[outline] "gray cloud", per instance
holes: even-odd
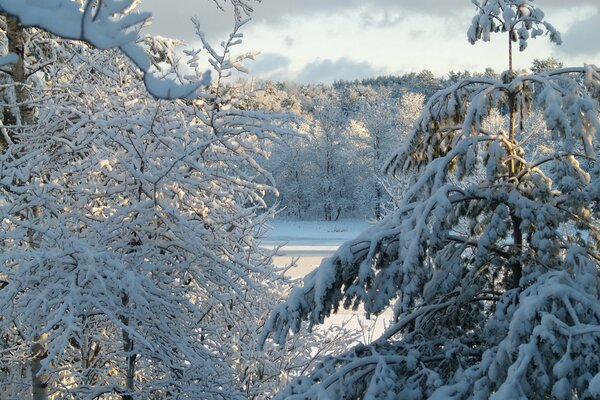
[[[338,15],[345,12],[362,10],[362,23],[366,26],[394,25],[401,21],[407,13],[417,12],[438,15],[456,10],[459,3],[463,6],[459,11],[471,6],[469,0],[422,0],[418,2],[413,0],[372,0],[368,1],[354,0],[263,0],[260,4],[256,4],[252,19],[252,25],[263,24],[279,26],[284,26],[287,19],[293,17],[308,17],[318,15]],[[214,39],[222,38],[230,32],[234,22],[232,10],[226,7],[222,11],[209,1],[202,2],[186,0],[143,0],[139,9],[153,12],[152,24],[146,31],[151,34],[176,38],[191,42],[195,40],[195,29],[189,20],[196,16],[201,23],[201,29],[206,32],[208,37]]]
[[[410,32],[410,36],[411,40],[417,40],[425,36],[427,32],[424,30],[411,30]]]
[[[368,26],[379,25],[394,25],[413,14],[455,17],[475,8],[469,0],[300,0],[263,0],[256,4],[252,24],[282,25],[290,17],[309,17],[315,15],[338,15],[346,11],[362,11],[363,23]],[[194,40],[195,33],[190,18],[196,15],[202,24],[202,28],[209,37],[220,38],[229,33],[233,24],[233,17],[231,9],[227,8],[228,2],[224,3],[224,11],[218,9],[212,1],[170,0],[142,0],[141,10],[153,12],[153,27],[149,28],[149,33],[173,37],[190,41]],[[573,7],[572,2],[561,0],[544,0],[536,3],[551,16],[551,11]],[[577,7],[592,6],[600,9],[599,0],[577,0]]]
[[[346,10],[364,9],[376,15],[383,15],[386,21],[396,21],[400,14],[411,14],[415,13],[440,16],[457,15],[469,10],[476,10],[470,0],[337,0],[263,0],[261,4],[256,6],[253,18],[256,21],[270,23],[280,23],[284,17],[330,13],[337,14]],[[561,0],[544,0],[535,3],[542,9],[573,8],[572,2]],[[577,7],[588,5],[598,7],[598,0],[577,0]]]
[[[152,12],[151,26],[145,30],[146,33],[165,36],[184,40],[189,43],[197,40],[194,26],[191,21],[191,17],[197,17],[201,24],[201,29],[214,39],[225,35],[230,32],[234,22],[233,16],[231,12],[223,11],[219,10],[215,5],[207,1],[173,0],[143,0],[140,6],[140,10]]]
[[[387,12],[384,10],[365,10],[360,15],[362,20],[363,26],[370,28],[372,27],[377,28],[393,27],[396,26],[405,20],[405,14],[398,12]]]
[[[273,40],[285,45],[294,56],[294,50],[308,48],[303,32],[303,22],[315,17],[342,16],[346,13],[361,20],[347,19],[366,31],[374,27],[398,26],[399,31],[403,30],[402,22],[421,21],[421,26],[409,25],[409,32],[389,51],[403,51],[400,47],[403,40],[431,40],[427,17],[439,18],[434,22],[438,26],[440,17],[445,19],[443,26],[448,37],[463,37],[470,20],[466,15],[476,10],[469,0],[264,0],[255,7],[250,28],[268,25],[274,29]],[[219,10],[214,4],[214,0],[142,0],[141,10],[153,11],[153,26],[147,33],[182,39],[197,47],[197,40],[190,17],[197,16],[212,43],[216,44],[227,37],[233,24],[233,14],[231,9]],[[389,72],[393,69],[412,69],[407,60],[402,68],[391,62],[386,71],[376,69],[370,61],[358,62],[346,58],[331,60],[344,54],[329,55],[308,64],[297,75],[290,71],[290,60],[283,56],[270,53],[264,55],[255,62],[247,64],[252,74],[263,78],[276,80],[294,78],[302,82],[317,81],[330,82],[337,79],[352,79]],[[569,11],[586,10],[585,18],[568,26],[555,25],[563,33],[564,45],[553,50],[558,58],[564,55],[565,62],[570,56],[595,55],[600,51],[600,32],[597,28],[597,22],[600,18],[600,0],[580,0],[576,2],[561,0],[536,0],[535,4],[544,10],[550,22],[555,23],[552,17],[559,11]],[[334,36],[340,32],[325,31],[329,28],[324,23],[322,40],[326,41],[330,35]],[[218,0],[227,6],[229,0]],[[252,37],[248,37],[249,43],[252,48]],[[307,61],[294,59],[294,63]],[[360,52],[351,57],[361,57]],[[291,20],[298,18],[298,24]],[[445,37],[438,40],[443,43]]]
[[[275,71],[288,68],[290,64],[290,59],[282,55],[273,53],[265,53],[258,56],[255,61],[248,65],[251,73],[258,76],[264,76],[273,74]]]
[[[279,25],[285,22],[286,18],[328,14],[337,15],[346,11],[366,10],[364,17],[364,24],[374,24],[378,22],[397,23],[403,14],[409,12],[417,12],[440,15],[457,9],[461,11],[468,7],[472,6],[468,0],[423,0],[419,1],[409,0],[300,0],[265,0],[256,5],[252,16],[253,24]],[[143,0],[140,9],[153,12],[153,26],[149,29],[149,33],[175,37],[186,40],[192,40],[194,36],[193,28],[190,22],[190,17],[197,16],[201,22],[203,30],[215,36],[228,34],[233,24],[232,10],[226,7],[222,11],[209,1],[202,2],[186,0]]]
[[[592,56],[600,53],[600,29],[598,29],[598,23],[600,20],[600,8],[595,14],[591,14],[585,19],[577,22],[570,27],[571,28],[562,34],[563,45],[558,48],[558,53],[570,56]]]
[[[291,47],[292,47],[295,42],[295,41],[293,37],[288,35],[284,39],[284,43],[285,41],[286,46]]]
[[[342,58],[334,61],[329,59],[315,61],[306,65],[298,75],[296,80],[302,83],[319,82],[330,83],[337,80],[352,79],[360,79],[380,75],[386,71],[376,68],[367,62],[355,62],[346,58]]]

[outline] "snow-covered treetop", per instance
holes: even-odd
[[[512,102],[518,114],[517,123],[525,120],[533,103],[531,97],[535,86],[540,92],[536,100],[537,104],[545,109],[544,114],[548,130],[557,138],[566,139],[556,143],[557,148],[569,153],[581,150],[587,157],[593,157],[593,139],[600,130],[600,124],[594,102],[587,97],[589,93],[598,93],[598,80],[600,76],[597,67],[590,65],[585,67],[575,68],[565,68],[536,75],[523,75],[514,77],[510,82],[481,78],[461,81],[439,92],[429,100],[421,116],[417,121],[407,141],[388,165],[388,171],[397,174],[414,168],[418,169],[438,158],[447,155],[449,151],[456,151],[459,140],[479,135],[483,136],[490,140],[495,134],[506,135],[508,132],[486,132],[483,128],[483,124],[491,109],[503,105],[507,106]],[[474,160],[471,155],[459,161],[456,167],[471,170]],[[574,80],[574,76],[583,77],[581,86]],[[478,144],[462,141],[463,145],[469,146]]]
[[[489,41],[491,32],[508,32],[512,42],[519,41],[519,48],[522,52],[527,46],[527,40],[530,38],[535,38],[545,33],[548,34],[551,41],[557,44],[561,44],[562,42],[560,33],[549,23],[544,20],[544,12],[532,4],[533,0],[529,1],[525,0],[482,0],[484,1],[472,0],[478,9],[478,14],[473,17],[472,24],[467,34],[469,42],[473,44],[478,40]]]

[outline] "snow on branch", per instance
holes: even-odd
[[[584,67],[574,68],[565,68],[538,75],[526,75],[516,76],[509,82],[487,79],[470,79],[459,82],[435,94],[428,102],[423,113],[414,125],[404,146],[391,156],[385,171],[391,174],[399,174],[420,169],[435,159],[448,153],[460,141],[471,136],[489,136],[499,132],[488,132],[483,128],[484,122],[494,107],[508,107],[512,93],[521,119],[527,118],[532,102],[531,96],[534,86],[539,93],[534,102],[543,109],[547,128],[555,138],[569,139],[559,142],[568,153],[578,145],[582,146],[586,156],[593,157],[592,140],[600,131],[600,123],[598,117],[598,110],[589,94],[599,93],[600,69],[592,64]],[[459,168],[468,169],[474,166],[466,157],[456,161]],[[500,138],[503,147],[510,147],[507,132],[501,132]],[[577,83],[578,76],[582,84]]]
[[[472,44],[479,40],[489,41],[492,32],[508,32],[510,36],[510,40],[514,42],[519,42],[519,48],[521,52],[526,49],[528,39],[537,37],[545,34],[549,36],[551,42],[558,44],[562,43],[561,35],[551,24],[544,20],[545,15],[543,11],[532,4],[521,0],[482,0],[484,1],[472,0],[473,4],[477,7],[478,13],[473,17],[472,24],[468,32],[468,40]]]
[[[138,1],[132,0],[86,0],[81,8],[80,2],[69,0],[0,0],[0,12],[13,16],[24,26],[40,28],[58,36],[68,39],[84,41],[100,49],[117,48],[130,59],[144,73],[144,82],[148,90],[154,97],[167,99],[172,98],[191,97],[199,87],[209,85],[209,75],[204,75],[202,79],[189,83],[180,83],[173,80],[161,79],[151,72],[152,63],[145,49],[139,43],[139,39],[136,27],[141,25],[149,19],[152,14],[132,11]],[[0,66],[14,61],[14,57],[4,57],[0,62]]]

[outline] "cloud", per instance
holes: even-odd
[[[465,33],[476,7],[469,0],[263,0],[255,9],[252,22],[242,30],[248,40],[242,47],[234,49],[234,53],[258,49],[266,53],[255,62],[247,64],[252,74],[263,79],[331,82],[337,79],[355,79],[382,73],[416,71],[427,68],[439,74],[455,69],[472,68],[482,71],[486,65],[501,69],[505,68],[503,55],[504,41],[500,36],[489,46],[480,46],[475,53],[465,41]],[[547,40],[539,40],[518,58],[525,64],[530,57],[542,59],[552,54],[570,64],[580,64],[583,59],[582,54],[595,54],[600,46],[596,21],[600,20],[600,0],[580,0],[576,2],[561,0],[539,0],[534,3],[544,10],[550,22],[563,32],[564,45],[553,48],[547,45]],[[169,0],[143,0],[142,9],[154,12],[154,29],[148,33],[188,40],[188,46],[199,46],[190,18],[196,14],[214,47],[228,36],[233,20],[231,10],[219,11],[213,1]],[[230,5],[230,0],[218,0],[225,5]],[[472,54],[486,54],[486,56],[473,58]],[[585,56],[588,60],[595,57]]]
[[[279,54],[271,53],[266,53],[264,54],[260,54],[253,63],[249,65],[250,72],[254,75],[259,76],[266,76],[271,75],[275,72],[283,69],[287,69],[290,64],[290,59],[287,57]]]
[[[595,14],[591,14],[586,18],[576,22],[562,35],[563,41],[563,45],[559,47],[558,52],[568,56],[592,56],[600,53],[600,29],[598,29],[598,21],[600,21],[600,8]]]
[[[470,10],[475,11],[474,5],[468,0],[300,0],[267,0],[255,3],[252,24],[283,25],[291,18],[303,18],[319,15],[338,15],[345,12],[352,13],[363,11],[363,23],[367,25],[385,24],[390,25],[397,24],[404,18],[415,14],[437,16],[456,16]],[[179,38],[189,41],[193,40],[195,33],[189,18],[195,16],[202,22],[202,28],[209,37],[221,38],[232,30],[233,22],[233,15],[228,2],[223,2],[224,11],[219,9],[209,1],[201,2],[186,0],[143,0],[140,9],[153,12],[153,26],[149,33]],[[546,0],[539,6],[551,15],[550,11],[573,8],[572,2],[561,0]],[[599,8],[599,0],[577,0],[577,7],[593,6]]]
[[[191,21],[191,17],[196,17],[201,23],[201,29],[209,34],[210,37],[223,39],[223,36],[230,32],[234,24],[233,14],[219,10],[216,6],[206,1],[202,2],[186,0],[143,0],[140,6],[141,11],[148,11],[152,12],[151,26],[145,30],[146,33],[180,39],[189,43],[197,40],[194,26]]]
[[[337,80],[360,79],[380,75],[386,71],[376,68],[367,62],[354,62],[344,57],[334,61],[329,59],[322,60],[318,59],[313,62],[308,64],[301,70],[297,76],[296,81],[303,83],[321,82],[326,83],[331,83]]]
[[[284,43],[285,43],[287,47],[292,47],[294,45],[295,41],[293,37],[288,35],[284,39]]]
[[[405,20],[405,14],[398,12],[392,13],[381,10],[374,10],[368,9],[363,11],[360,15],[362,22],[363,26],[367,28],[381,28],[394,27],[398,25]]]
[[[409,0],[300,0],[268,0],[255,5],[251,24],[284,25],[289,18],[303,18],[319,15],[338,15],[345,12],[352,13],[364,9],[363,23],[367,25],[385,24],[390,25],[396,24],[408,13],[417,12],[421,13],[439,15],[457,10],[462,11],[472,6],[468,0],[423,0],[419,1]],[[202,24],[202,28],[209,36],[220,37],[230,32],[233,25],[233,12],[225,6],[223,11],[208,2],[193,2],[189,0],[143,0],[140,7],[144,11],[151,11],[153,15],[153,23],[148,33],[174,37],[188,41],[193,40],[195,33],[189,18],[196,16]]]

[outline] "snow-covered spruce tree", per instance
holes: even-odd
[[[376,314],[393,307],[395,317],[383,335],[369,345],[359,346],[325,362],[309,375],[293,382],[279,397],[289,399],[353,399],[357,398],[448,399],[547,399],[595,398],[600,395],[600,210],[599,121],[600,70],[593,66],[548,71],[537,75],[520,74],[509,68],[500,79],[474,78],[458,82],[431,97],[406,143],[388,163],[387,171],[394,175],[415,174],[396,212],[342,247],[304,280],[304,284],[275,310],[263,335],[284,343],[290,330],[297,331],[304,320],[312,325],[320,323],[341,305],[356,308],[362,303],[367,314]],[[503,31],[524,48],[529,38],[545,33],[555,42],[561,42],[557,31],[543,20],[543,12],[531,3],[519,0],[490,0],[476,3],[478,12],[469,31],[469,40],[488,39],[491,32]],[[553,154],[535,159],[526,146],[532,139],[525,125],[532,102],[542,108]],[[483,128],[484,120],[494,108],[508,115],[508,129],[489,131]]]

